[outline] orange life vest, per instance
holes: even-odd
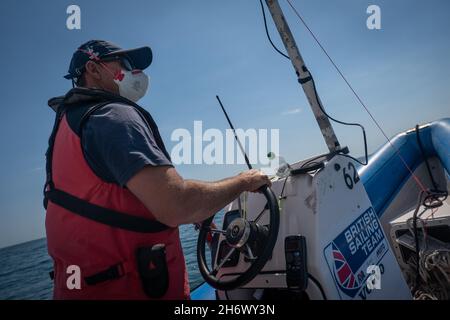
[[[105,182],[93,172],[84,157],[80,138],[83,123],[95,109],[112,102],[120,102],[135,106],[137,111],[144,117],[162,150],[167,153],[161,140],[156,125],[150,115],[142,108],[123,98],[98,90],[74,88],[61,101],[57,114],[47,153],[47,180],[45,188],[46,224],[48,251],[54,262],[54,299],[189,299],[188,278],[178,228],[170,228],[156,221],[151,213],[129,190],[114,183]],[[144,266],[137,256],[152,250],[163,247],[163,262],[143,259]],[[81,288],[77,289],[71,283],[74,273],[70,266],[78,267],[81,275]],[[155,262],[158,269],[166,268],[154,274]],[[167,278],[165,283],[161,283],[163,275]],[[153,294],[153,281],[157,292]]]

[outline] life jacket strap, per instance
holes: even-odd
[[[143,218],[120,212],[99,206],[74,196],[64,191],[55,188],[51,188],[45,192],[45,198],[69,211],[80,216],[97,222],[112,227],[134,232],[143,233],[158,233],[170,229],[170,227],[155,220]]]
[[[130,272],[130,268],[127,263],[119,263],[108,268],[95,274],[88,276],[84,278],[86,285],[95,285],[106,281],[118,279],[119,278]],[[49,274],[51,280],[54,280],[55,273],[52,270]]]
[[[84,279],[86,284],[89,285],[95,285],[106,281],[113,280],[117,279],[125,275],[126,273],[122,265],[123,264],[116,264],[104,270],[90,276],[85,277]]]

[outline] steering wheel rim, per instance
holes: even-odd
[[[267,239],[266,238],[264,247],[258,257],[253,261],[248,269],[233,279],[229,280],[222,280],[217,278],[209,269],[206,262],[205,251],[206,237],[209,231],[208,229],[214,217],[213,216],[203,221],[199,233],[197,244],[197,260],[200,272],[205,281],[214,288],[220,290],[233,290],[246,284],[256,277],[266,264],[270,257],[278,237],[279,225],[280,219],[278,201],[272,189],[265,185],[261,190],[267,201],[270,214],[270,222]],[[223,260],[227,260],[226,256]]]

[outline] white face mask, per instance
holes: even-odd
[[[134,102],[136,102],[143,97],[146,93],[149,86],[149,78],[144,72],[139,70],[135,70],[131,71],[121,70],[121,73],[114,78],[114,82],[118,85],[120,95]]]

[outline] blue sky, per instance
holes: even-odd
[[[44,223],[45,213],[42,207],[42,187],[44,180],[44,156],[54,115],[46,103],[50,97],[63,94],[70,88],[70,83],[61,77],[66,73],[71,55],[78,45],[90,39],[110,40],[126,48],[149,45],[154,51],[154,62],[147,71],[151,78],[150,92],[139,102],[153,114],[169,149],[175,144],[169,138],[175,128],[193,129],[193,120],[203,120],[204,128],[226,129],[226,123],[217,106],[215,95],[220,95],[237,127],[246,128],[280,128],[280,153],[290,162],[327,151],[325,145],[289,62],[274,52],[266,38],[258,1],[181,0],[103,1],[26,1],[4,0],[0,2],[2,46],[0,57],[3,75],[0,81],[2,104],[0,135],[2,154],[0,161],[0,247],[42,237],[45,233]],[[450,50],[450,2],[446,0],[417,1],[409,0],[293,0],[294,4],[362,97],[389,136],[421,123],[449,116]],[[292,13],[285,0],[280,0],[305,61],[315,78],[319,93],[328,112],[341,120],[361,122],[367,129],[370,152],[386,142],[310,36]],[[183,165],[178,168],[183,177],[209,180],[222,178],[243,170],[245,166],[207,165]],[[362,143],[358,130],[334,126],[341,144],[348,145],[355,156],[361,155]],[[382,13],[382,30],[368,30],[366,26],[366,8],[371,4],[379,5]],[[71,3],[81,6],[81,30],[67,30],[66,25],[66,9]],[[269,26],[274,42],[283,47],[270,18]]]

